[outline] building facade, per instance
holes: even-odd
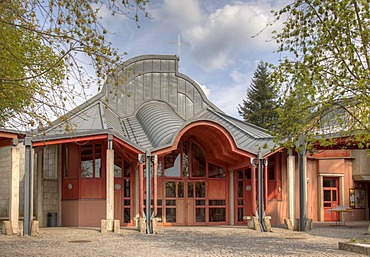
[[[299,215],[298,164],[297,158],[283,149],[275,149],[272,137],[263,129],[236,119],[225,114],[207,99],[200,87],[194,80],[178,72],[178,60],[176,56],[148,55],[134,58],[124,63],[116,78],[108,81],[100,93],[55,122],[46,130],[32,133],[32,170],[18,172],[18,177],[12,178],[14,164],[0,166],[0,175],[9,180],[1,179],[0,216],[16,221],[22,217],[22,184],[15,185],[4,181],[20,180],[23,173],[30,172],[32,179],[31,216],[39,221],[40,226],[47,226],[51,212],[56,216],[58,226],[100,227],[101,220],[119,220],[121,226],[137,226],[137,221],[148,214],[146,210],[150,205],[151,215],[160,218],[161,225],[241,225],[246,223],[245,217],[255,215],[260,202],[265,213],[270,216],[272,224],[282,224],[286,218],[294,220]],[[307,190],[305,194],[307,217],[317,221],[329,221],[337,219],[328,212],[337,205],[352,205],[352,199],[365,191],[365,199],[361,206],[358,200],[350,219],[368,219],[368,178],[363,174],[363,167],[368,167],[368,158],[360,151],[325,150],[321,153],[307,154],[304,164],[307,181]],[[9,132],[16,140],[10,141],[5,132],[1,138],[0,158],[10,158],[9,163],[17,162],[22,171],[22,154],[13,154],[14,148],[22,152],[25,135],[15,135]],[[262,177],[257,174],[258,163],[262,163]],[[18,205],[13,199],[17,198],[13,191],[18,191]],[[145,201],[150,193],[150,204]],[[262,188],[259,195],[258,185]]]

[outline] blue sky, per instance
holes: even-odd
[[[177,54],[178,50],[176,43],[179,35],[189,45],[181,47],[180,62],[180,72],[185,74],[201,84],[208,98],[222,110],[229,115],[241,119],[236,108],[246,96],[246,91],[250,84],[258,63],[262,61],[276,63],[279,58],[278,54],[274,53],[276,45],[271,39],[271,31],[280,29],[278,24],[273,27],[269,27],[257,37],[253,37],[274,19],[270,10],[278,10],[287,0],[231,1],[197,0],[152,0],[147,8],[149,19],[141,15],[138,29],[135,22],[124,16],[111,16],[106,8],[101,9],[100,14],[103,18],[102,23],[110,33],[108,38],[121,53],[127,52],[125,59],[145,54]]]

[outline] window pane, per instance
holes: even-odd
[[[166,197],[176,197],[176,186],[175,182],[166,182]]]
[[[194,143],[192,145],[193,149],[192,164],[192,176],[195,177],[205,177],[206,175],[206,159],[203,151],[200,147],[200,146]]]
[[[193,196],[194,198],[194,183],[192,182],[188,182],[188,197],[192,198]]]
[[[238,196],[239,198],[243,197],[243,181],[238,181]]]
[[[174,208],[166,208],[166,222],[176,222],[176,209]]]
[[[183,148],[182,157],[182,165],[183,173],[183,177],[188,177],[189,175],[189,167],[188,150],[188,143],[186,142],[182,142],[182,150]]]
[[[125,179],[124,182],[124,197],[130,197],[130,181],[129,179]]]
[[[130,208],[124,208],[124,223],[130,223],[130,218],[131,220],[130,213]]]
[[[196,197],[199,198],[205,198],[205,182],[196,182]]]
[[[95,162],[94,167],[95,173],[95,177],[101,177],[101,146],[100,144],[96,144],[95,146],[94,144],[94,158]]]
[[[243,212],[243,208],[238,208],[238,222],[242,222],[243,220],[244,213]]]
[[[211,178],[224,178],[225,176],[225,172],[224,168],[220,167],[216,165],[210,164],[208,164],[208,177]]]
[[[176,206],[176,200],[166,200],[166,206]]]
[[[226,221],[226,209],[224,208],[209,208],[209,221],[212,222],[222,222]]]
[[[337,195],[336,192],[337,194],[336,190],[333,190],[332,193],[332,201],[337,201]]]
[[[157,214],[156,217],[160,217],[161,219],[162,215],[162,208],[158,208],[157,210]]]
[[[205,208],[196,208],[196,222],[205,222]]]
[[[336,183],[337,185],[336,181],[338,181],[334,178],[330,179],[324,179],[323,183],[323,187],[335,187],[337,186]]]
[[[238,206],[243,206],[243,199],[238,199]]]
[[[179,182],[178,185],[178,198],[183,198],[184,196],[184,182]]]
[[[180,177],[180,167],[181,163],[180,152],[179,150],[176,150],[165,156],[164,160],[165,162],[165,176],[170,177]]]
[[[115,154],[114,159],[114,177],[119,178],[123,177],[122,176],[122,163],[121,156]]]
[[[81,146],[81,177],[84,178],[89,177],[93,177],[93,145],[84,145],[86,146]]]
[[[81,161],[81,177],[84,178],[88,177],[92,177],[93,173],[93,161],[91,160],[87,160],[85,161]]]
[[[95,159],[95,177],[101,177],[101,159]]]
[[[158,177],[162,177],[163,176],[162,161],[160,161],[158,162],[157,171]]]
[[[243,171],[238,171],[237,175],[238,179],[243,179]]]
[[[196,206],[205,206],[205,200],[196,200]]]
[[[324,190],[324,201],[331,201],[331,191],[329,190]]]
[[[245,170],[245,179],[251,179],[251,168],[249,168]]]
[[[131,173],[131,168],[129,163],[125,160],[124,163],[124,177],[130,177]]]
[[[209,206],[225,206],[226,204],[225,200],[209,200]]]
[[[63,145],[63,153],[64,151],[63,157],[64,157],[63,161],[64,177],[68,177],[68,168],[69,158],[68,160],[69,154],[68,147],[67,145]]]

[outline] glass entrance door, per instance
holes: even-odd
[[[191,181],[187,180],[179,181],[173,180],[169,180],[165,182],[165,205],[164,222],[168,224],[187,225],[201,224],[206,222],[207,213],[206,212],[206,181]]]

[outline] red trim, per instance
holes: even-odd
[[[208,126],[216,129],[222,133],[225,137],[227,141],[230,146],[232,151],[244,156],[251,157],[255,157],[256,155],[250,153],[245,151],[238,148],[237,147],[233,138],[227,130],[223,127],[213,122],[207,121],[199,121],[190,124],[185,127],[179,132],[174,141],[174,144],[170,147],[159,150],[153,153],[154,154],[160,155],[171,151],[177,149],[177,145],[178,145],[182,137],[185,133],[191,129],[201,125],[206,126]]]
[[[32,146],[34,147],[52,145],[57,144],[70,143],[84,141],[89,141],[96,140],[107,139],[108,135],[106,134],[102,134],[104,135],[87,136],[83,137],[77,137],[65,139],[60,139],[52,140],[48,141],[34,142]]]
[[[8,138],[13,139],[18,138],[17,134],[2,132],[0,132],[0,138]]]
[[[138,153],[143,153],[145,152],[141,151],[127,143],[116,137],[113,137],[113,141],[127,148],[135,153],[140,154]]]

